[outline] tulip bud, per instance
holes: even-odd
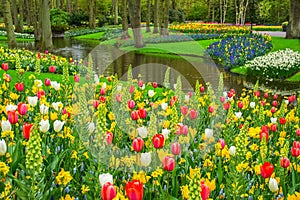
[[[211,113],[215,112],[214,111],[214,107],[213,106],[209,106],[208,108],[208,112]]]
[[[261,175],[263,178],[269,178],[272,174],[274,170],[274,166],[268,162],[266,162],[260,167]]]
[[[116,196],[117,192],[115,187],[114,187],[112,183],[108,182],[106,183],[102,186],[101,193],[102,200],[113,200]]]
[[[24,83],[17,83],[16,82],[15,87],[17,91],[22,92],[24,89]]]
[[[158,86],[157,82],[153,82],[152,85],[154,88],[157,88]]]
[[[225,98],[222,96],[220,96],[220,102],[224,103],[225,102]]]
[[[201,181],[200,183],[201,191],[201,199],[203,200],[207,200],[208,199],[210,194],[210,190],[208,186],[203,182],[205,181]]]
[[[132,110],[131,115],[132,120],[138,120],[139,116],[138,111],[133,111]]]
[[[9,63],[2,63],[2,69],[6,71],[9,69],[8,64]]]
[[[64,124],[65,123],[59,120],[55,120],[53,124],[54,130],[56,132],[60,132],[62,129]]]
[[[271,110],[272,113],[275,113],[276,112],[276,108],[274,107],[272,107]]]
[[[147,115],[146,109],[144,108],[139,108],[138,110],[138,114],[141,119],[145,119]]]
[[[265,93],[264,94],[264,98],[267,99],[269,95],[267,92]]]
[[[219,139],[218,143],[219,142],[221,146],[221,149],[224,149],[226,144],[225,140],[223,139]]]
[[[277,130],[277,125],[275,124],[271,124],[271,127],[270,128],[272,132],[276,132]]]
[[[269,189],[273,192],[277,192],[279,190],[277,180],[273,178],[270,178],[269,183]]]
[[[200,87],[200,92],[204,93],[203,92],[205,91],[205,87],[203,86]]]
[[[183,115],[186,115],[188,112],[188,107],[186,106],[180,106],[180,110]]]
[[[192,119],[196,119],[198,116],[198,111],[194,109],[190,110],[190,118]]]
[[[109,146],[112,142],[113,140],[113,134],[110,132],[106,132],[106,141]]]
[[[231,146],[229,149],[229,152],[231,156],[234,156],[236,152],[236,147],[235,146]]]
[[[18,110],[19,114],[23,115],[27,115],[26,114],[28,110],[28,108],[27,104],[21,103],[22,102],[18,103]]]
[[[272,106],[277,107],[278,105],[278,103],[275,99],[272,103]]]
[[[300,154],[300,149],[296,147],[292,147],[291,151],[291,155],[294,157],[298,157]]]
[[[135,90],[135,87],[132,85],[131,84],[129,92],[132,94]]]
[[[28,123],[24,123],[23,128],[22,127],[24,139],[28,140],[30,137],[31,129],[33,125],[33,124]]]
[[[225,102],[223,106],[225,110],[229,110],[230,106],[230,102],[226,102],[226,104]]]
[[[117,94],[116,96],[116,100],[119,104],[122,100],[122,95],[121,94]]]
[[[151,153],[141,153],[141,156],[140,161],[142,166],[149,166],[152,160],[151,157]]]
[[[280,118],[279,121],[280,119],[280,124],[283,125],[286,123],[286,119],[284,118]]]
[[[106,92],[104,88],[101,88],[100,90],[100,94],[103,95],[105,95]]]
[[[161,134],[155,134],[152,139],[153,145],[154,147],[158,149],[158,148],[162,148],[164,144],[164,136]]]
[[[273,97],[275,101],[276,100],[278,99],[278,95],[276,94],[275,93]]]
[[[135,138],[132,143],[132,148],[133,146],[134,151],[138,152],[142,151],[144,144],[144,142],[142,138]]]
[[[296,131],[296,135],[299,136],[300,136],[300,129],[299,127]]]
[[[243,107],[243,103],[239,101],[238,104],[238,108],[242,109]]]
[[[100,101],[98,100],[94,100],[93,103],[93,107],[97,109],[100,103]]]
[[[132,100],[128,100],[127,104],[129,109],[133,109],[135,106],[135,102]]]
[[[4,139],[1,139],[0,142],[0,156],[5,155],[6,151],[7,151],[7,147],[6,143]]]
[[[177,142],[173,142],[171,148],[173,156],[174,155],[179,155],[181,152],[181,148],[179,143]]]
[[[51,80],[48,78],[47,77],[44,81],[45,86],[50,86],[51,84]]]
[[[10,111],[7,113],[8,117],[8,121],[12,124],[16,124],[18,121],[18,113],[17,115],[16,111]]]
[[[76,75],[74,75],[73,79],[74,77],[74,82],[79,82],[80,80],[80,76]]]
[[[280,165],[284,168],[288,168],[290,165],[290,160],[286,157],[282,157],[280,160]]]
[[[56,71],[56,67],[54,66],[50,66],[49,69],[50,72],[53,73]]]
[[[164,170],[168,171],[172,171],[175,167],[175,160],[174,158],[170,156],[166,156],[165,158],[164,156],[163,162],[163,166]]]

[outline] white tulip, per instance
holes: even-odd
[[[285,104],[288,105],[289,104],[289,100],[284,100]]]
[[[164,110],[166,110],[168,106],[168,104],[164,102],[161,104],[161,108]]]
[[[143,84],[141,88],[143,91],[145,88],[145,84]]]
[[[148,96],[151,98],[155,95],[154,90],[149,90],[148,92]]]
[[[54,124],[53,122],[54,130],[56,132],[60,132],[61,131],[64,124],[65,123],[59,120],[55,120]]]
[[[94,80],[95,84],[99,84],[99,78],[97,74],[94,75]]]
[[[56,111],[59,111],[60,107],[61,109],[63,105],[61,102],[54,102],[53,101],[52,106]]]
[[[141,138],[146,138],[148,134],[148,131],[146,127],[142,126],[142,127],[137,128],[138,133]]]
[[[34,82],[35,86],[39,88],[42,87],[43,83],[41,80],[34,80]]]
[[[1,124],[2,132],[7,131],[11,131],[12,127],[9,121],[7,119],[6,121],[2,120]]]
[[[60,84],[55,81],[51,81],[51,85],[56,91],[60,89]]]
[[[269,189],[273,192],[277,192],[279,190],[277,180],[273,178],[270,178],[269,183]]]
[[[36,96],[30,97],[32,96],[28,96],[28,103],[33,107],[35,107],[36,106],[38,101],[38,97]]]
[[[229,152],[231,156],[234,156],[236,152],[236,147],[235,146],[231,146],[229,149]]]
[[[255,108],[255,102],[250,102],[250,106],[251,108]]]
[[[275,117],[276,118],[271,117],[271,119],[270,117],[271,123],[276,124],[277,122],[277,118]]]
[[[102,89],[106,89],[107,85],[106,82],[103,82],[102,87]]]
[[[170,130],[168,129],[162,129],[162,134],[166,140],[167,138],[168,140],[168,135],[170,134]]]
[[[44,104],[43,104],[41,105],[40,106],[40,113],[44,115],[48,114],[49,107]]]
[[[235,115],[238,119],[242,117],[242,112],[235,112]]]
[[[92,122],[90,122],[88,126],[88,130],[90,134],[94,132],[95,128],[95,124]]]
[[[206,128],[205,131],[205,136],[208,140],[209,139],[213,137],[213,129],[210,129]]]
[[[6,112],[13,111],[15,111],[18,107],[15,105],[10,104],[6,106]]]
[[[105,183],[109,182],[113,184],[113,176],[109,173],[104,173],[106,174],[100,174],[99,176],[99,180],[102,187]]]
[[[190,96],[189,95],[185,95],[185,101],[188,102],[190,98]]]
[[[44,133],[46,133],[49,129],[50,128],[50,124],[48,119],[46,120],[44,120],[42,119],[39,124],[40,126],[40,131]]]
[[[225,90],[223,93],[224,98],[226,98],[228,94]]]
[[[142,166],[149,166],[152,160],[151,157],[151,153],[141,153],[141,156],[140,161]]]
[[[175,90],[177,88],[177,84],[175,84],[173,86]]]
[[[0,156],[5,155],[5,154],[7,150],[7,146],[5,140],[1,139],[0,142]]]
[[[117,91],[120,91],[118,92],[122,91],[122,85],[118,85],[120,86],[117,86]]]

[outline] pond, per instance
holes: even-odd
[[[224,89],[228,90],[233,87],[240,94],[243,88],[248,88],[252,89],[257,80],[256,77],[237,75],[224,70],[217,67],[213,61],[208,57],[198,57],[162,54],[142,54],[134,52],[124,52],[111,46],[105,45],[99,45],[99,41],[89,41],[66,38],[53,38],[54,50],[54,54],[66,57],[71,57],[76,60],[83,59],[86,63],[89,52],[92,54],[94,67],[97,74],[102,74],[109,75],[117,73],[120,79],[125,79],[129,64],[133,66],[133,74],[136,79],[139,73],[144,81],[155,81],[162,85],[163,83],[165,72],[168,66],[171,67],[170,78],[170,84],[171,88],[176,82],[177,77],[181,75],[183,91],[192,91],[197,80],[203,84],[210,82],[215,90],[218,86],[220,72],[223,72],[224,80]],[[300,83],[272,82],[260,80],[260,89],[263,90],[268,89],[273,93],[279,91],[280,94],[285,95],[296,93],[300,90]],[[22,48],[34,50],[34,42],[22,42],[18,44],[18,48]]]

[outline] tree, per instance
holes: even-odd
[[[142,36],[141,21],[141,0],[129,0],[129,8],[131,12],[129,13],[131,25],[133,30],[134,38],[134,43],[136,48],[141,48],[145,46]]]
[[[14,29],[12,19],[11,11],[10,7],[10,3],[9,0],[2,0],[2,6],[4,21],[7,33],[8,43],[8,47],[11,48],[15,48],[17,46],[16,39],[14,33]]]
[[[289,23],[287,28],[286,37],[287,38],[292,39],[300,39],[300,5],[300,1],[298,0],[290,0],[290,8]]]
[[[127,6],[127,0],[122,0],[122,39],[125,39],[129,37],[128,30],[128,21]]]
[[[88,6],[89,22],[89,28],[94,29],[96,28],[96,8],[97,10],[96,4],[96,0],[89,0]]]
[[[40,50],[52,50],[53,46],[52,39],[52,34],[50,16],[50,1],[48,0],[41,0],[40,15],[40,31],[41,29],[40,36]]]
[[[159,20],[160,24],[160,35],[168,35],[168,31],[169,17],[169,2],[171,1],[167,0],[161,0],[160,18]]]
[[[146,32],[151,32],[150,28],[150,24],[151,12],[151,0],[147,0],[147,9],[146,24]]]
[[[118,0],[112,0],[113,9],[114,23],[116,25],[118,25]]]
[[[158,31],[159,29],[158,30],[159,16],[159,0],[154,0],[154,27],[153,32],[154,34],[160,32]]]

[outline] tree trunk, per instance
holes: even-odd
[[[164,12],[165,12],[164,10],[165,0],[160,0],[160,6],[159,19],[159,23],[160,31],[159,29],[160,35],[163,35],[164,34],[163,29],[164,31]]]
[[[146,24],[146,32],[151,32],[150,28],[150,24],[151,12],[151,0],[147,0],[147,9]]]
[[[141,48],[145,46],[142,35],[141,22],[141,0],[129,0],[129,7],[132,12],[130,12],[130,19],[132,27],[133,30],[135,47],[137,48]]]
[[[177,7],[176,0],[172,0],[172,7],[174,14],[174,18],[177,23],[179,20],[178,12]]]
[[[52,35],[50,17],[50,4],[49,0],[41,0],[41,8],[40,6],[41,14],[40,20],[41,26],[41,35],[40,46],[40,50],[47,50],[51,51],[53,47],[52,39]]]
[[[215,0],[212,0],[212,22],[214,22],[215,18]]]
[[[18,5],[16,0],[12,0],[9,2],[11,2],[10,4],[11,8],[11,12],[13,20],[13,25],[14,23],[15,28],[19,26],[18,23],[19,22],[18,19]],[[17,30],[16,28],[16,32],[18,32]]]
[[[118,0],[112,0],[113,9],[114,23],[116,25],[118,25]]]
[[[74,8],[75,12],[78,12],[79,9],[78,4],[78,0],[75,0],[75,3]]]
[[[286,38],[293,39],[300,39],[300,5],[300,1],[298,0],[290,0],[290,9],[289,22],[286,33]]]
[[[16,28],[17,31],[15,32],[23,33],[23,28],[24,12],[23,8],[24,4],[24,0],[19,0],[19,9],[20,19],[17,27]]]
[[[64,0],[60,0],[60,9],[65,10],[65,5]]]
[[[60,8],[60,0],[56,0],[56,7],[59,8]]]
[[[128,30],[128,21],[127,6],[127,0],[122,0],[122,39],[125,39],[129,37]]]
[[[96,25],[96,18],[95,20],[96,16],[95,11],[94,5],[95,7],[95,0],[89,0],[88,8],[89,18],[89,28],[94,29],[95,29]]]
[[[72,13],[72,0],[67,0],[67,9],[68,13]]]
[[[210,0],[208,0],[207,5],[208,3],[208,9],[207,22],[211,21],[210,20],[210,11],[211,13],[210,8]]]
[[[220,22],[222,25],[223,21],[223,12],[222,14],[223,10],[223,4],[222,6],[223,2],[222,1],[224,0],[220,0]]]
[[[32,14],[32,21],[31,19],[34,29],[35,42],[37,46],[37,49],[39,49],[39,42],[41,37],[40,30],[40,26],[38,18],[40,17],[40,12],[39,14],[40,6],[40,0],[30,0],[30,11]]]
[[[163,21],[164,23],[163,35],[169,35],[168,29],[169,21],[169,4],[170,0],[165,0],[164,9],[164,17]]]
[[[159,32],[158,30],[160,29],[158,29],[159,13],[159,0],[154,0],[154,26],[153,33],[155,34]]]
[[[225,23],[226,19],[227,10],[228,4],[228,0],[224,0],[223,9],[223,22],[221,23]]]
[[[10,4],[9,0],[2,0],[2,10],[4,19],[5,27],[7,32],[8,46],[10,48],[15,48],[17,46],[16,39],[14,34],[14,30],[12,18],[10,6]]]

